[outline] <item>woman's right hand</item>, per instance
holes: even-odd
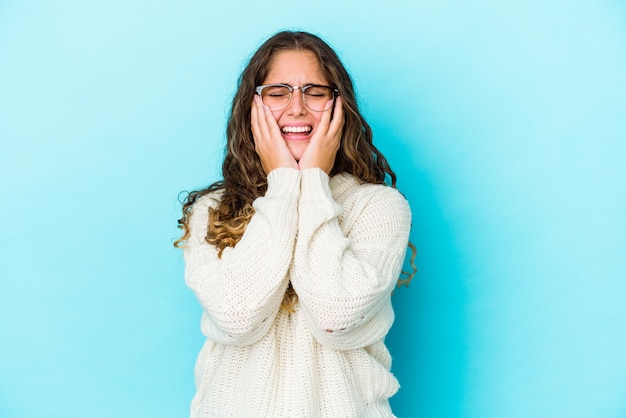
[[[283,138],[277,123],[271,111],[262,104],[259,96],[255,94],[252,105],[251,114],[251,122],[252,132],[255,144],[255,149],[260,158],[262,166],[266,174],[279,167],[285,167],[298,169],[298,165],[287,146]]]

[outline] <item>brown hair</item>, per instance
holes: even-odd
[[[274,35],[264,42],[251,58],[239,78],[237,89],[228,118],[226,154],[222,167],[223,180],[218,181],[203,189],[189,193],[183,204],[183,214],[178,223],[184,234],[173,244],[179,248],[189,236],[188,222],[192,206],[200,197],[218,190],[222,193],[218,206],[210,211],[206,239],[208,243],[216,246],[220,257],[225,247],[234,247],[241,238],[253,213],[252,203],[257,198],[264,195],[267,188],[267,178],[255,149],[251,128],[251,108],[255,87],[263,83],[268,73],[272,58],[277,52],[287,50],[310,51],[315,55],[330,86],[339,89],[342,98],[345,122],[340,146],[330,175],[349,173],[361,182],[380,184],[387,182],[395,188],[396,177],[385,158],[372,143],[372,130],[359,111],[351,78],[333,49],[317,36],[306,32],[282,31]]]

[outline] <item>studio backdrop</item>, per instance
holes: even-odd
[[[199,330],[200,306],[184,284],[182,253],[171,245],[178,236],[179,192],[200,188],[218,179],[225,141],[224,129],[237,78],[250,54],[270,35],[285,28],[315,32],[335,48],[354,79],[362,110],[374,131],[375,143],[388,159],[413,210],[411,240],[417,247],[417,274],[409,288],[398,289],[392,297],[397,320],[387,339],[401,388],[390,403],[400,418],[622,418],[626,416],[626,39],[626,5],[622,0],[517,1],[473,0],[262,2],[202,0],[152,1],[3,0],[0,4],[0,220],[0,417],[9,418],[185,417],[194,392],[193,365],[204,339]]]

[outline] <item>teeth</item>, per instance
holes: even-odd
[[[282,132],[287,133],[303,133],[311,131],[311,126],[285,126],[282,128]]]

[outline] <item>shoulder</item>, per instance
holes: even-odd
[[[330,181],[331,188],[333,195],[337,200],[346,201],[355,200],[364,201],[379,201],[388,203],[390,205],[396,205],[408,207],[408,203],[405,197],[396,189],[385,184],[362,183],[352,175],[343,173],[332,177]]]
[[[190,219],[192,224],[199,221],[203,223],[207,221],[209,210],[217,208],[220,202],[223,194],[223,190],[220,189],[207,192],[199,197],[196,198],[189,209]]]
[[[358,219],[363,220],[369,219],[373,222],[384,222],[393,220],[402,224],[410,224],[412,216],[408,201],[398,190],[387,185],[383,184],[362,183],[352,176],[347,174],[332,177],[331,184],[334,199],[343,209],[341,219],[349,226]]]
[[[217,190],[209,191],[196,199],[192,206],[193,210],[202,209],[214,208],[218,206],[221,200],[223,193],[223,189],[219,189]]]

